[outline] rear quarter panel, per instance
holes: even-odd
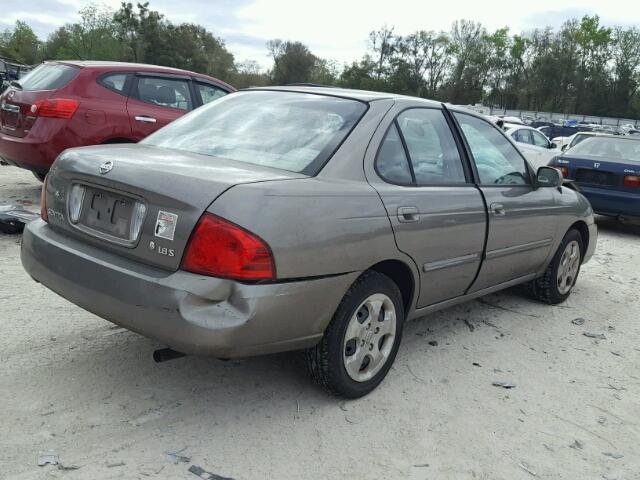
[[[400,259],[410,266],[412,261],[397,249],[384,206],[376,192],[365,182],[345,180],[341,181],[315,178],[277,181],[236,186],[223,194],[208,208],[210,212],[232,221],[258,235],[269,244],[274,255],[278,279],[287,279],[323,276],[356,271],[363,271],[380,261],[390,259]]]

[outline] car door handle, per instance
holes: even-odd
[[[398,207],[397,212],[397,216],[399,221],[403,223],[417,222],[420,217],[418,212],[418,208],[414,206],[401,206],[403,207]]]
[[[506,215],[506,211],[505,206],[499,203],[492,203],[490,206],[490,210],[493,215],[496,216],[504,216]]]
[[[147,116],[135,116],[135,120],[140,122],[147,123],[156,123],[157,120],[155,118]]]

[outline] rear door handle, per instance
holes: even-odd
[[[490,206],[490,210],[493,215],[496,216],[504,216],[506,215],[506,211],[505,206],[499,203],[492,203]]]
[[[418,222],[419,218],[418,208],[414,206],[402,206],[397,208],[397,216],[399,221],[403,223]]]
[[[155,118],[147,116],[135,116],[135,120],[140,122],[147,123],[156,123],[157,120]]]

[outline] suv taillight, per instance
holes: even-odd
[[[69,99],[49,99],[36,102],[31,108],[30,112],[32,116],[49,118],[70,119],[75,113],[79,106],[79,102],[77,100]]]
[[[192,233],[183,256],[181,268],[190,272],[204,275],[242,280],[256,280],[275,279],[275,267],[273,258],[270,248],[262,239],[242,228],[228,221],[208,213],[204,213]]]
[[[44,221],[48,223],[48,217],[46,205],[46,193],[48,182],[48,175],[46,175],[44,180],[41,191],[40,202],[40,211],[41,217]]]

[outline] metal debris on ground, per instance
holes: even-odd
[[[589,332],[583,332],[583,335],[589,338],[605,340],[606,338],[604,334],[603,333]]]
[[[200,467],[192,464],[188,471],[199,477],[204,480],[235,480],[230,477],[225,477],[206,471]]]
[[[573,449],[583,449],[584,447],[584,443],[578,440],[575,440],[569,447]]]
[[[10,234],[14,234],[22,232],[26,223],[36,219],[40,216],[38,213],[26,209],[19,205],[0,205],[0,232]]]
[[[492,382],[492,385],[498,387],[504,388],[507,389],[511,389],[516,387],[516,385],[512,383],[508,382],[499,382],[495,381],[497,382]]]
[[[521,468],[528,473],[533,476],[535,476],[537,475],[535,471],[533,471],[529,465],[523,462],[519,464],[520,468]]]
[[[586,320],[584,318],[580,317],[576,318],[571,321],[572,324],[580,326],[585,324]]]
[[[187,447],[175,452],[166,452],[167,458],[175,464],[182,463],[188,463],[191,461],[191,457],[186,456],[180,454],[185,451]]]
[[[620,459],[624,457],[624,455],[618,453],[604,452],[603,451],[603,455],[614,459]]]
[[[38,460],[38,466],[44,466],[48,464],[53,465],[57,465],[59,462],[59,456],[55,451],[51,450],[46,452],[39,455]]]

